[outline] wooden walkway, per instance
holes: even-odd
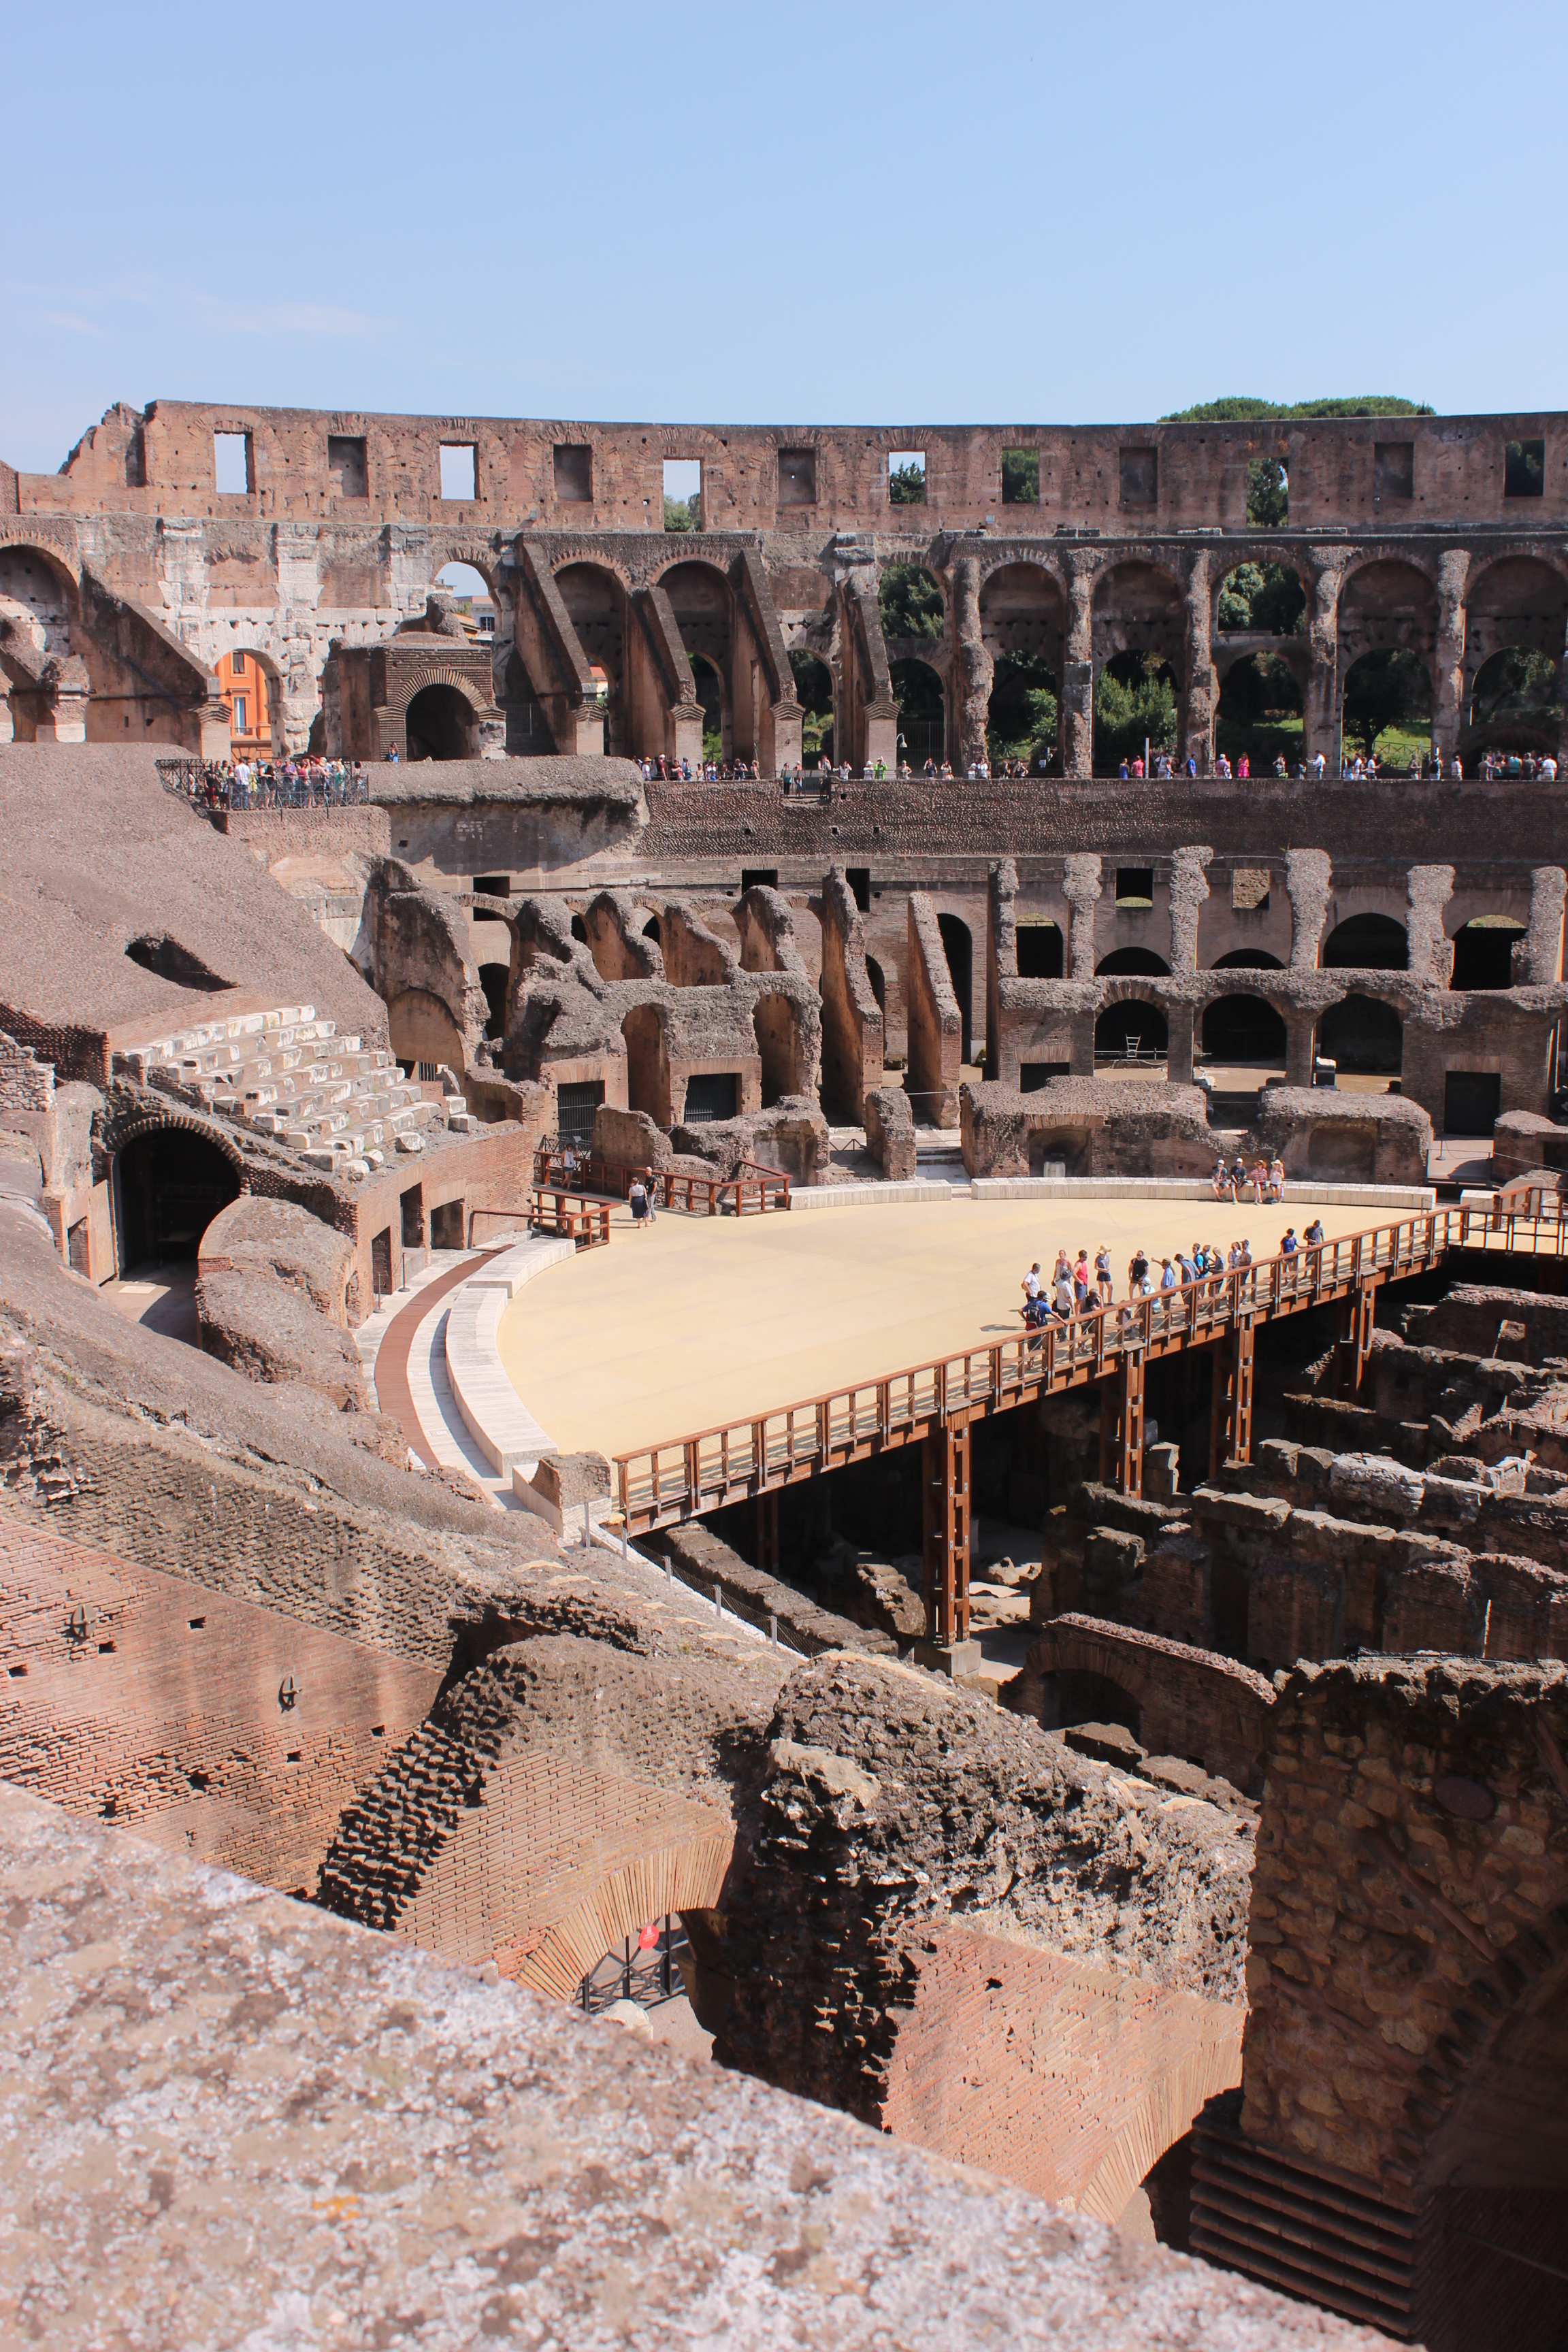
[[[1125,1303],[789,1403],[763,1414],[700,1431],[620,1456],[614,1463],[618,1507],[634,1535],[753,1497],[758,1502],[791,1485],[910,1443],[928,1447],[928,1586],[934,1639],[963,1638],[967,1617],[967,1429],[977,1417],[1005,1412],[1047,1393],[1103,1382],[1101,1475],[1134,1495],[1142,1489],[1143,1378],[1149,1362],[1197,1347],[1215,1350],[1215,1461],[1250,1459],[1253,1347],[1258,1326],[1330,1304],[1340,1307],[1338,1392],[1354,1397],[1370,1348],[1375,1288],[1435,1266],[1462,1248],[1565,1254],[1568,1227],[1560,1219],[1458,1208],[1428,1212],[1133,1302]],[[759,1508],[759,1541],[769,1549],[766,1516]]]

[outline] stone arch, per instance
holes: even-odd
[[[1469,580],[1465,601],[1467,677],[1500,649],[1517,646],[1545,654],[1560,663],[1568,627],[1568,576],[1558,564],[1543,557],[1507,555],[1484,563]]]
[[[920,770],[929,758],[939,766],[949,757],[949,701],[944,672],[937,663],[918,656],[901,656],[890,663],[890,677],[897,710],[900,761]]]
[[[1008,1704],[1046,1725],[1056,1694],[1048,1679],[1074,1673],[1101,1679],[1121,1691],[1139,1713],[1142,1743],[1150,1751],[1181,1756],[1246,1791],[1259,1784],[1274,1696],[1273,1685],[1265,1676],[1232,1659],[1122,1625],[1070,1612],[1047,1622],[1027,1653]]]
[[[1235,988],[1209,1002],[1203,1010],[1200,1038],[1205,1059],[1215,1062],[1284,1069],[1287,1056],[1287,1026],[1282,1014],[1262,988]]]
[[[1321,1014],[1317,1024],[1316,1053],[1332,1060],[1348,1075],[1394,1076],[1400,1075],[1403,1064],[1404,1010],[1396,1001],[1352,991]]]
[[[195,1118],[175,1111],[146,1113],[125,1121],[114,1133],[111,1169],[117,1272],[122,1276],[142,1263],[195,1260],[202,1234],[215,1216],[248,1187],[244,1162],[231,1139]]]
[[[79,592],[81,574],[80,560],[69,549],[58,546],[22,529],[10,530],[0,525],[0,557],[12,551],[40,557],[62,574],[74,592]]]
[[[1096,672],[1117,653],[1156,654],[1181,677],[1186,653],[1186,604],[1184,590],[1178,577],[1165,567],[1139,558],[1111,563],[1096,580],[1093,599],[1093,641]]]
[[[1111,773],[1121,760],[1141,756],[1145,736],[1152,751],[1174,751],[1179,744],[1187,667],[1187,618],[1184,591],[1176,576],[1165,567],[1142,559],[1112,563],[1096,581],[1092,612],[1092,641],[1094,684],[1093,765],[1097,773]]]
[[[1169,1024],[1165,1008],[1158,1000],[1139,988],[1134,981],[1110,982],[1095,1025],[1094,1048],[1097,1065],[1101,1059],[1120,1062],[1130,1057],[1135,1045],[1139,1058],[1157,1059],[1169,1052]]]
[[[79,572],[58,551],[26,539],[0,535],[0,643],[8,625],[43,655],[64,655],[79,650],[72,635],[79,621]]]
[[[1408,558],[1368,557],[1348,567],[1342,582],[1338,602],[1338,637],[1342,674],[1355,659],[1371,650],[1408,649],[1430,663],[1437,625],[1437,593],[1431,574]]]
[[[1111,950],[1098,962],[1095,968],[1095,978],[1140,976],[1146,977],[1170,977],[1170,967],[1167,961],[1152,950],[1138,946],[1128,946]]]
[[[447,1003],[431,990],[405,989],[388,1001],[388,1034],[391,1052],[397,1062],[416,1067],[418,1064],[447,1065],[460,1075],[468,1066],[462,1027]]]
[[[439,584],[439,574],[449,566],[455,564],[465,566],[479,574],[497,610],[498,623],[501,606],[500,558],[490,543],[458,535],[450,537],[437,537],[431,550],[431,582],[433,587]]]
[[[288,750],[284,713],[285,677],[276,656],[248,639],[229,645],[215,655],[214,667],[221,697],[230,704],[230,750],[237,757],[242,751],[279,758],[285,757]],[[245,728],[238,725],[239,713],[234,698],[246,695]]]
[[[465,759],[478,756],[478,724],[483,705],[477,700],[471,682],[455,670],[434,665],[424,667],[408,683],[393,707],[402,725],[409,761]]]
[[[553,573],[554,583],[592,670],[603,675],[608,726],[607,750],[619,753],[627,743],[626,657],[629,599],[626,583],[611,565],[584,558],[564,562]]]
[[[1320,970],[1344,969],[1401,971],[1408,969],[1408,933],[1405,925],[1384,913],[1368,909],[1341,919],[1323,940],[1319,955]]]

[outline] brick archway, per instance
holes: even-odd
[[[1113,1685],[1137,1706],[1144,1748],[1200,1763],[1205,1771],[1247,1790],[1259,1780],[1274,1697],[1273,1686],[1264,1676],[1232,1660],[1132,1628],[1074,1612],[1051,1620],[1031,1648],[1007,1697],[1012,1709],[1044,1722],[1051,1711],[1048,1678],[1065,1673],[1093,1675]]]

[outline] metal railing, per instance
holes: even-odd
[[[678,1965],[681,1957],[689,1954],[689,1942],[678,1916],[664,1916],[656,1944],[645,1950],[634,1947],[630,1937],[624,1939],[621,1953],[608,1952],[580,1982],[576,2000],[585,2014],[596,2014],[622,1999],[649,2009],[685,1993],[685,1984]]]
[[[371,798],[368,775],[355,763],[331,762],[322,771],[296,770],[291,763],[264,764],[251,771],[248,784],[240,783],[230,763],[211,761],[191,756],[158,758],[155,764],[165,790],[202,809],[240,812],[329,808],[368,803]]]
[[[1502,1204],[1493,1211],[1470,1208],[1436,1210],[1119,1305],[1090,1307],[1080,1315],[653,1445],[617,1456],[614,1465],[620,1511],[635,1533],[809,1476],[888,1446],[910,1443],[960,1417],[1005,1409],[1035,1395],[1101,1379],[1129,1355],[1152,1357],[1219,1340],[1229,1329],[1326,1304],[1365,1284],[1419,1273],[1458,1247],[1495,1247],[1567,1255],[1568,1221],[1514,1211]]]

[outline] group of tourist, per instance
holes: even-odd
[[[1026,1330],[1040,1331],[1054,1320],[1064,1323],[1110,1309],[1116,1303],[1110,1247],[1102,1242],[1091,1260],[1081,1245],[1075,1255],[1061,1247],[1048,1280],[1037,1260],[1022,1279],[1024,1321]],[[1179,1249],[1156,1260],[1141,1246],[1136,1248],[1127,1268],[1127,1305],[1194,1286],[1216,1286],[1229,1275],[1247,1272],[1255,1263],[1248,1240],[1242,1238],[1223,1250],[1216,1244],[1195,1241],[1188,1253]],[[1290,1225],[1279,1240],[1279,1255],[1287,1258],[1326,1244],[1327,1237],[1320,1218],[1315,1218],[1300,1239]]]
[[[180,788],[199,806],[237,810],[280,807],[339,806],[369,799],[368,783],[362,762],[310,757],[214,761],[182,759],[177,764]]]
[[[639,763],[643,782],[702,782],[760,781],[761,772],[757,762],[734,760],[700,761],[695,767],[689,758],[660,753],[653,758],[644,758]]]
[[[1556,782],[1559,763],[1550,753],[1538,755],[1531,751],[1521,753],[1488,751],[1482,757],[1480,777],[1487,783],[1499,779]]]
[[[1284,1202],[1286,1192],[1286,1173],[1282,1160],[1277,1156],[1270,1161],[1258,1158],[1249,1170],[1244,1156],[1239,1152],[1229,1166],[1222,1156],[1216,1163],[1212,1181],[1214,1198],[1239,1203],[1245,1192],[1250,1190],[1256,1203]]]

